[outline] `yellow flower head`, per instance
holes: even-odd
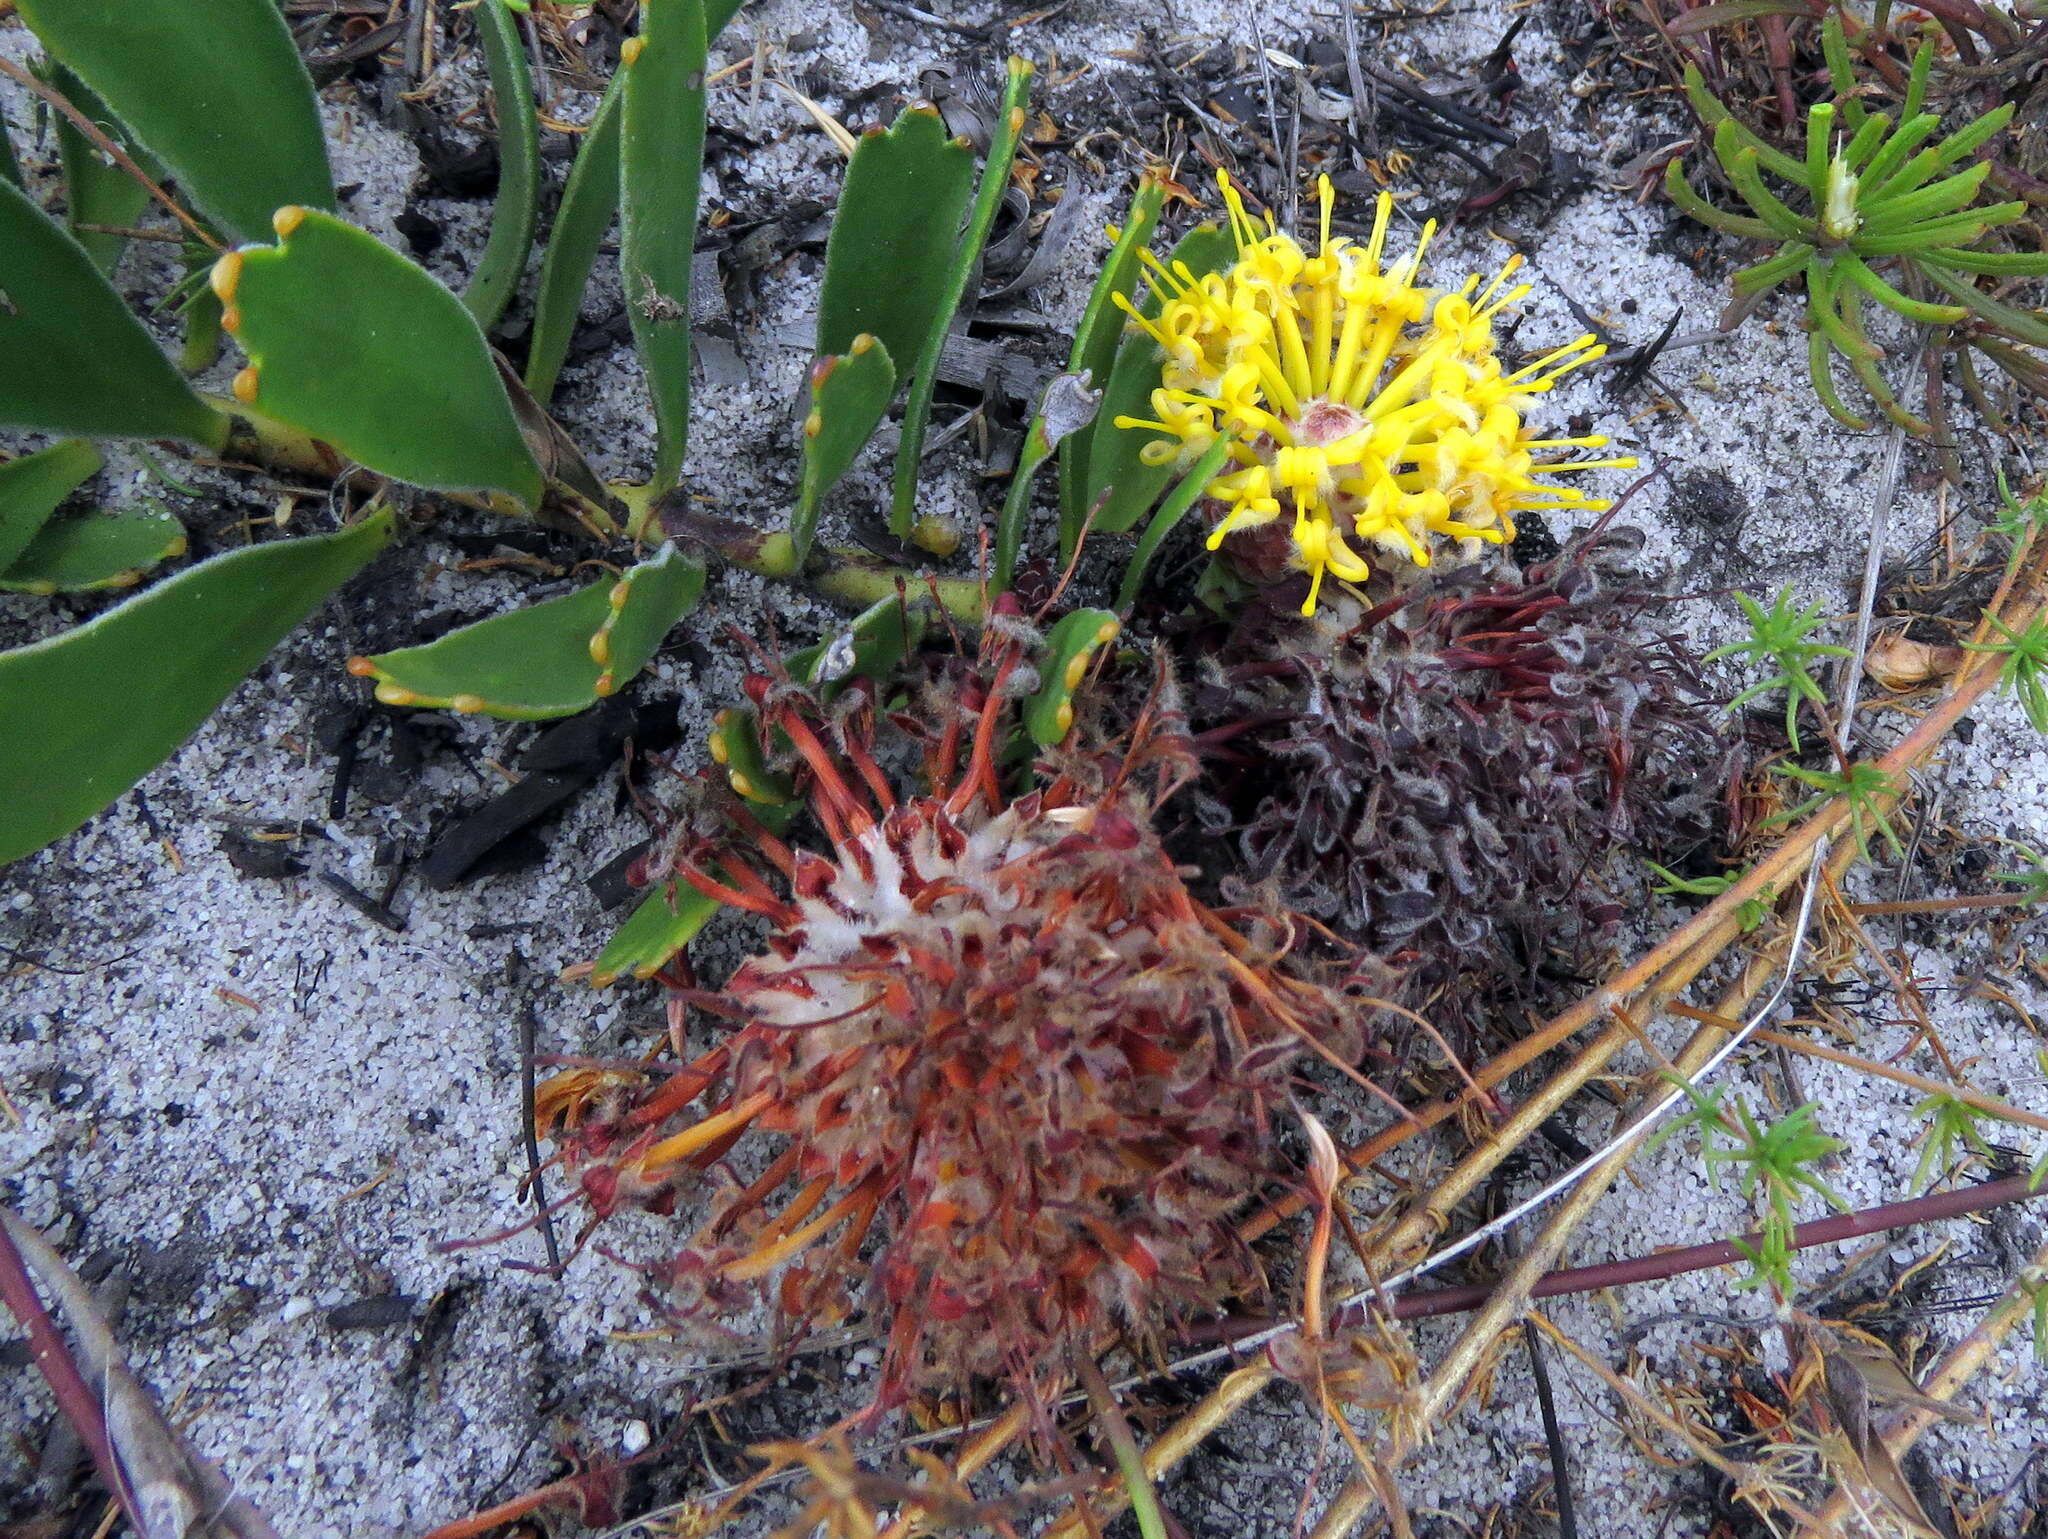
[[[1320,247],[1312,256],[1268,218],[1263,233],[1226,175],[1218,173],[1239,255],[1233,268],[1202,277],[1142,254],[1164,302],[1156,318],[1147,318],[1121,293],[1116,301],[1163,349],[1163,387],[1152,393],[1153,419],[1117,416],[1115,426],[1165,435],[1141,451],[1146,463],[1192,466],[1222,437],[1229,439],[1227,467],[1205,489],[1227,509],[1208,539],[1212,551],[1231,533],[1291,517],[1294,560],[1312,579],[1303,613],[1312,615],[1325,574],[1354,583],[1369,575],[1363,548],[1427,567],[1440,539],[1456,540],[1465,554],[1514,539],[1513,512],[1529,508],[1604,510],[1609,503],[1539,478],[1557,472],[1635,465],[1633,458],[1536,461],[1533,451],[1603,447],[1605,436],[1537,440],[1523,424],[1524,409],[1563,375],[1606,352],[1589,334],[1505,374],[1494,350],[1493,318],[1529,293],[1528,285],[1506,286],[1522,259],[1512,256],[1483,290],[1476,275],[1455,292],[1430,291],[1414,281],[1436,224],[1426,225],[1415,252],[1388,268],[1381,264],[1393,200],[1383,192],[1367,244],[1330,234],[1334,194],[1328,177],[1319,179]]]

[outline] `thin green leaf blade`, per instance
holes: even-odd
[[[1115,639],[1121,627],[1117,617],[1104,609],[1081,609],[1064,616],[1047,635],[1044,656],[1040,664],[1041,686],[1025,704],[1024,722],[1034,742],[1043,747],[1052,747],[1064,739],[1074,723],[1072,697],[1086,676],[1088,666],[1098,649]]]
[[[974,155],[966,141],[949,136],[937,109],[921,104],[903,110],[889,129],[873,128],[860,138],[850,162],[828,242],[818,321],[817,351],[820,356],[844,355],[862,333],[878,337],[891,359],[906,364],[920,357],[942,310],[951,266],[972,187]]]
[[[1100,533],[1124,533],[1147,514],[1176,473],[1172,462],[1149,466],[1140,455],[1156,435],[1115,426],[1118,416],[1152,417],[1151,394],[1160,387],[1162,370],[1157,344],[1134,324],[1126,330],[1093,426],[1086,464],[1083,509],[1097,508],[1092,527]],[[1183,237],[1173,250],[1169,265],[1184,263],[1197,278],[1229,266],[1236,258],[1235,244],[1228,232],[1213,226],[1199,226]],[[1148,319],[1159,314],[1161,297],[1154,291],[1139,306]]]
[[[649,892],[606,944],[593,966],[589,981],[593,987],[604,988],[624,977],[647,980],[687,947],[721,907],[720,903],[682,881],[670,881]]]
[[[186,529],[176,517],[159,507],[137,508],[52,519],[0,575],[0,589],[40,594],[132,587],[153,567],[186,551]]]
[[[811,410],[803,427],[801,476],[798,506],[789,530],[799,562],[809,553],[824,498],[847,470],[872,435],[895,392],[897,373],[889,348],[873,335],[864,333],[854,337],[847,353],[818,358],[810,370]]]
[[[85,436],[184,439],[215,450],[224,443],[229,422],[192,391],[83,249],[14,185],[0,182],[0,337],[0,424]]]
[[[1126,218],[1090,294],[1070,352],[1068,373],[1087,371],[1092,388],[1102,391],[1113,369],[1124,319],[1112,296],[1131,297],[1137,282],[1142,252],[1148,247],[1165,198],[1165,177],[1149,170],[1141,179]],[[1063,439],[1058,449],[1063,550],[1069,547],[1085,513],[1083,491],[1091,433],[1084,431]]]
[[[0,864],[17,859],[78,828],[174,751],[286,634],[390,542],[395,522],[387,510],[335,534],[277,541],[202,562],[62,635],[0,655]]]
[[[202,11],[185,0],[18,0],[17,9],[51,55],[75,72],[171,171],[198,209],[243,240],[264,239],[273,210],[288,204],[332,209],[332,183],[314,89],[275,0],[208,0]]]
[[[320,211],[293,208],[278,211],[278,244],[231,251],[214,269],[213,289],[227,307],[224,324],[252,361],[234,380],[237,400],[326,442],[373,470],[436,491],[501,491],[532,509],[542,498],[543,475],[524,438],[483,335],[460,301],[428,273],[353,225]]]
[[[697,604],[703,589],[704,570],[670,545],[617,580],[601,581],[577,592],[478,621],[423,645],[350,661],[350,672],[378,679],[377,698],[387,704],[486,714],[512,720],[540,720],[574,714],[616,690],[640,671],[673,624]]]
[[[987,158],[966,229],[953,255],[941,302],[910,377],[894,475],[889,530],[898,540],[907,537],[913,524],[918,478],[940,357],[947,332],[979,264],[982,251],[1009,184],[1011,170],[1026,120],[1026,103],[1034,68],[1029,61],[1013,56],[1006,63],[1006,83]]]
[[[495,326],[516,291],[531,251],[537,222],[540,155],[536,106],[526,55],[515,18],[504,0],[480,0],[473,13],[483,42],[497,120],[500,175],[486,242],[462,299],[484,332]]]
[[[0,466],[0,573],[4,573],[14,560],[28,547],[66,497],[102,467],[102,457],[89,441],[72,438]]]
[[[828,639],[791,654],[785,663],[792,677],[815,688],[822,700],[829,704],[848,683],[859,678],[885,685],[894,677],[903,659],[923,641],[931,602],[914,592],[880,599]]]
[[[685,456],[690,393],[690,296],[705,127],[706,24],[703,0],[642,0],[639,36],[629,40],[622,55],[625,76],[621,129],[621,265],[629,319],[652,401],[659,442],[651,485],[662,491],[678,483]]]
[[[592,117],[568,177],[542,261],[524,379],[529,391],[544,404],[551,396],[570,346],[590,273],[604,237],[618,213],[620,189],[620,118],[621,76],[614,75]]]
[[[1220,436],[1193,469],[1188,472],[1160,506],[1139,540],[1120,582],[1117,604],[1120,613],[1129,614],[1134,606],[1145,575],[1159,548],[1201,498],[1209,483],[1220,473],[1229,453],[1231,439]]]
[[[133,227],[150,200],[148,189],[117,164],[109,163],[66,114],[52,113],[65,189],[67,227],[103,272],[112,272],[127,244],[125,237],[89,226]],[[72,71],[52,63],[49,83],[118,143],[127,136],[103,103]],[[122,145],[144,170],[156,174],[150,157],[131,141]]]

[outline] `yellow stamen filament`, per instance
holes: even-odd
[[[1605,449],[1605,435],[1542,439],[1524,435],[1523,414],[1559,380],[1605,353],[1595,336],[1584,335],[1507,373],[1495,355],[1494,319],[1529,295],[1530,285],[1510,282],[1524,263],[1512,254],[1488,280],[1475,275],[1454,291],[1426,290],[1414,281],[1437,225],[1425,223],[1412,252],[1383,268],[1393,209],[1392,195],[1380,194],[1366,243],[1331,234],[1336,194],[1327,176],[1317,183],[1317,246],[1312,252],[1250,213],[1237,186],[1218,173],[1237,259],[1227,270],[1201,275],[1141,252],[1157,311],[1149,316],[1122,294],[1115,301],[1162,351],[1162,381],[1147,416],[1118,415],[1115,426],[1154,435],[1139,455],[1146,464],[1191,466],[1222,436],[1230,443],[1227,467],[1204,490],[1222,506],[1207,543],[1215,550],[1228,536],[1288,517],[1295,562],[1310,578],[1304,613],[1312,613],[1326,578],[1353,584],[1369,576],[1364,550],[1427,567],[1449,540],[1471,551],[1515,538],[1514,511],[1531,508],[1604,509],[1608,503],[1540,478],[1558,473],[1633,467],[1628,456],[1536,462],[1537,451]]]

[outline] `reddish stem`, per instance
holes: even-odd
[[[1891,1229],[1920,1225],[2048,1195],[2048,1187],[2036,1186],[2030,1176],[2022,1175],[1809,1222],[1795,1227],[1790,1245],[1795,1250],[1852,1239]],[[1728,1240],[1658,1252],[1630,1259],[1546,1273],[1530,1291],[1534,1299],[1662,1279],[1743,1261],[1738,1242],[1755,1247],[1763,1237],[1753,1232],[1739,1242]],[[1406,1319],[1465,1312],[1478,1308],[1494,1293],[1492,1284],[1476,1284],[1404,1295],[1394,1300],[1393,1316]]]

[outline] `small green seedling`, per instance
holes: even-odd
[[[2016,631],[1998,617],[1987,612],[1984,619],[2004,639],[1991,643],[1964,643],[1971,649],[2001,656],[2000,678],[2002,687],[2018,699],[2034,730],[2048,734],[2048,620],[2036,613],[2023,631]]]
[[[1781,761],[1772,768],[1813,788],[1817,793],[1802,804],[1774,815],[1767,823],[1773,826],[1794,821],[1826,802],[1839,798],[1846,801],[1850,810],[1852,833],[1863,856],[1869,859],[1868,835],[1874,831],[1881,834],[1895,858],[1903,854],[1903,847],[1883,800],[1896,796],[1897,789],[1890,775],[1879,765],[1865,761],[1853,764],[1846,773],[1811,769]]]
[[[1757,1246],[1736,1242],[1753,1270],[1738,1286],[1746,1289],[1768,1286],[1782,1298],[1796,1291],[1789,1267],[1795,1226],[1794,1203],[1806,1192],[1816,1193],[1838,1212],[1849,1212],[1849,1204],[1825,1183],[1815,1166],[1845,1146],[1821,1132],[1815,1120],[1816,1103],[1805,1103],[1771,1125],[1760,1124],[1746,1102],[1737,1102],[1733,1120],[1722,1103],[1725,1089],[1703,1092],[1684,1078],[1667,1075],[1690,1099],[1693,1109],[1677,1117],[1652,1139],[1652,1148],[1689,1129],[1698,1133],[1709,1180],[1718,1190],[1722,1166],[1737,1168],[1742,1195],[1753,1202],[1761,1196],[1764,1207]]]
[[[1953,1168],[1960,1159],[1969,1155],[1988,1157],[1992,1152],[1978,1129],[1983,1122],[2002,1120],[1994,1113],[1945,1093],[1929,1096],[1914,1107],[1914,1115],[1929,1120],[1912,1184],[1916,1191],[1928,1191],[1935,1176]]]
[[[1718,897],[1737,884],[1745,873],[1737,873],[1695,878],[1684,878],[1653,861],[1644,859],[1643,864],[1660,879],[1660,884],[1652,889],[1655,894],[1667,896],[1685,895],[1712,898]],[[1748,934],[1757,929],[1769,911],[1765,897],[1745,899],[1737,906],[1736,917],[1741,933]]]
[[[2018,851],[2027,863],[2027,869],[2014,872],[1995,872],[1988,874],[1991,880],[2019,886],[2024,889],[2021,895],[2013,900],[2018,905],[2031,905],[2048,899],[2048,860],[2029,846],[2015,843],[2011,846]]]
[[[1786,735],[1795,753],[1800,749],[1798,718],[1801,701],[1809,702],[1824,717],[1828,697],[1809,670],[1820,657],[1850,657],[1849,649],[1806,639],[1822,624],[1820,600],[1804,610],[1796,607],[1790,586],[1781,589],[1768,612],[1745,592],[1734,594],[1750,623],[1751,639],[1727,645],[1707,654],[1707,663],[1742,654],[1777,670],[1771,677],[1742,691],[1727,705],[1730,711],[1782,687],[1786,692]]]

